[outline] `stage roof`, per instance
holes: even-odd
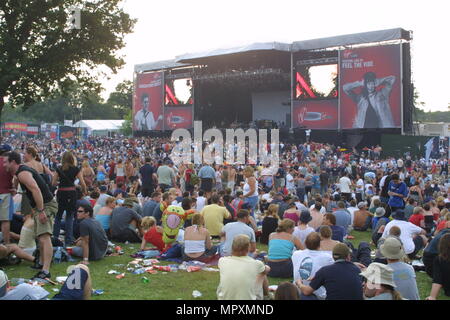
[[[226,49],[218,49],[197,53],[190,53],[175,57],[177,62],[182,62],[187,63],[192,62],[196,60],[210,57],[226,55],[248,52],[257,51],[273,51],[290,52],[290,44],[275,42],[271,42],[267,43],[255,43],[243,46],[230,48]]]
[[[272,51],[289,53],[304,50],[313,50],[360,44],[372,43],[390,41],[403,39],[408,41],[412,39],[412,32],[400,28],[390,29],[343,35],[309,40],[297,41],[290,44],[277,42],[257,43],[231,48],[217,49],[194,53],[188,53],[178,56],[174,59],[135,65],[135,72],[156,71],[184,67],[188,67],[194,64],[200,64],[205,58],[252,52],[259,51],[274,52]]]
[[[404,39],[407,40],[411,40],[410,32],[400,28],[396,28],[394,29],[388,29],[384,30],[360,33],[343,35],[331,37],[300,41],[294,42],[291,49],[292,51],[321,49],[342,46],[359,44],[380,42]]]
[[[179,63],[175,61],[177,60],[165,60],[163,61],[153,62],[135,65],[134,70],[135,72],[140,73],[138,72],[153,71],[169,69],[173,69],[173,68],[189,66],[189,64]]]

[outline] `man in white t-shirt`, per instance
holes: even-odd
[[[204,191],[202,190],[200,190],[198,194],[196,205],[196,210],[197,212],[201,212],[201,211],[204,207],[207,201],[207,200],[204,196]]]
[[[292,169],[290,169],[286,176],[286,187],[289,193],[294,194],[296,194],[296,189],[294,179],[292,172],[293,172]]]
[[[325,266],[333,264],[334,262],[332,255],[328,252],[320,251],[320,235],[316,232],[312,232],[306,237],[305,244],[307,249],[295,251],[292,256],[294,284],[300,278],[304,284],[308,285],[318,270]],[[314,296],[310,296],[307,297],[302,295],[302,299],[306,299],[311,300],[311,297],[315,300],[317,298],[322,300],[326,298],[326,289],[322,286],[314,292]]]
[[[216,292],[219,300],[262,300],[268,293],[268,284],[267,275],[271,268],[267,266],[262,262],[254,259],[248,256],[250,245],[250,240],[248,236],[244,235],[238,235],[234,237],[232,245],[232,256],[224,257],[220,258],[218,265],[220,273],[220,282]]]
[[[351,200],[351,194],[352,196],[351,189],[352,183],[350,179],[348,177],[348,173],[346,172],[344,172],[342,177],[340,178],[339,182],[340,186],[341,196],[344,196],[347,202]]]
[[[406,220],[404,211],[402,209],[398,209],[391,215],[394,219],[387,224],[382,235],[382,238],[385,239],[389,236],[389,231],[393,226],[397,226],[401,230],[400,239],[403,243],[405,252],[409,257],[413,261],[417,253],[427,245],[426,231],[423,229]]]

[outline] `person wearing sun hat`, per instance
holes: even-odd
[[[387,238],[381,246],[380,249],[381,254],[387,259],[388,266],[393,269],[394,282],[395,282],[397,289],[403,297],[409,300],[420,300],[416,279],[416,275],[414,269],[411,265],[405,263],[401,260],[406,256],[402,244],[399,239],[391,236]]]
[[[374,262],[364,271],[360,274],[366,279],[364,286],[364,295],[366,300],[403,300],[401,294],[396,290],[396,286],[394,282],[394,271],[389,266],[379,263]]]

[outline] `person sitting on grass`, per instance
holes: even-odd
[[[117,207],[112,211],[111,218],[111,237],[113,241],[121,242],[140,243],[142,241],[141,237],[142,231],[141,233],[140,226],[142,217],[136,213],[133,209],[134,203],[131,199],[127,198],[124,202],[122,206]],[[135,231],[139,228],[139,232]]]
[[[425,227],[424,220],[424,208],[420,207],[415,207],[413,211],[413,213],[410,217],[408,221],[419,227],[423,228]],[[427,206],[428,206],[428,210],[429,209],[429,205],[427,204],[424,205]]]
[[[444,294],[450,297],[450,234],[446,233],[448,234],[443,235],[439,242],[439,256],[434,259],[433,266],[433,279],[431,292],[429,297],[427,297],[427,300],[437,300],[441,288],[445,289],[444,290]]]
[[[401,294],[396,290],[396,286],[393,279],[394,277],[394,273],[392,269],[388,266],[383,264],[377,263],[372,263],[366,270],[361,273],[365,280],[364,283],[364,292],[365,300],[403,300]]]
[[[300,300],[300,292],[299,290],[293,283],[289,282],[283,282],[278,285],[278,286],[274,296],[274,300]]]
[[[376,249],[374,262],[383,263],[383,264],[387,264],[387,259],[383,255],[381,252],[381,247],[385,240],[391,237],[393,237],[397,239],[401,242],[400,237],[401,233],[401,229],[397,226],[393,226],[390,230],[387,238],[382,238],[378,241],[377,245],[377,249]]]
[[[108,238],[101,224],[93,218],[93,208],[89,205],[81,204],[77,211],[77,217],[79,221],[80,234],[80,238],[76,240],[75,245],[72,250],[72,255],[78,257],[83,257],[82,264],[89,264],[89,260],[100,260],[105,256],[108,248]]]
[[[106,199],[106,205],[100,209],[96,215],[95,214],[95,219],[100,222],[108,237],[110,237],[110,233],[111,215],[116,206],[116,200],[114,197],[110,197]]]
[[[328,226],[324,225],[319,228],[319,232],[321,240],[320,243],[320,251],[326,251],[330,253],[331,254],[333,250],[334,247],[341,242],[332,239],[332,229]]]
[[[267,245],[269,240],[269,235],[277,229],[279,220],[278,211],[279,206],[276,204],[270,204],[267,210],[263,220],[262,223],[262,234],[260,239],[260,243],[265,244]]]
[[[5,300],[43,300],[47,298],[49,294],[46,290],[39,286],[34,286],[27,283],[22,283],[15,287],[11,287],[7,276],[4,271],[0,270],[0,301]]]
[[[217,252],[217,246],[212,246],[211,238],[208,230],[204,226],[204,221],[203,216],[199,213],[197,213],[192,216],[192,226],[186,227],[184,235],[184,245],[182,257],[184,261],[189,261],[194,260],[203,262],[207,261],[213,257]]]
[[[89,267],[83,264],[79,264],[77,265],[73,265],[68,267],[67,271],[68,277],[64,283],[59,293],[54,296],[51,300],[90,300],[92,292],[92,284]]]
[[[401,261],[405,256],[402,244],[400,240],[394,237],[388,237],[381,246],[380,250],[384,257],[386,257],[388,266],[393,270],[393,277],[396,289],[401,294],[403,298],[410,300],[420,300],[416,279],[416,275],[413,267],[412,266]]]
[[[268,293],[268,284],[267,275],[270,271],[270,267],[266,266],[263,262],[254,259],[248,256],[250,247],[250,239],[247,235],[239,234],[234,237],[232,241],[232,252],[231,256],[220,258],[218,265],[220,272],[220,282],[216,292],[219,300],[262,300]]]
[[[291,219],[283,219],[279,224],[277,230],[269,236],[268,260],[268,264],[271,269],[268,277],[291,278],[293,273],[292,255],[294,247],[298,250],[303,250],[304,248],[299,239],[292,235],[294,230],[295,224]]]
[[[241,209],[238,213],[236,222],[229,223],[224,226],[221,233],[221,243],[222,241],[220,252],[221,256],[227,256],[231,255],[232,251],[232,245],[234,238],[238,235],[243,234],[247,235],[250,239],[250,245],[249,252],[253,255],[256,250],[256,238],[254,230],[247,225],[250,221],[250,215],[249,211],[245,209]]]
[[[449,220],[446,224],[445,228],[440,231],[431,241],[428,246],[424,249],[423,256],[423,262],[425,266],[425,270],[429,277],[433,278],[433,266],[435,258],[439,256],[439,243],[442,237],[446,234],[450,233],[450,222]]]
[[[152,216],[145,216],[141,222],[141,227],[144,233],[144,237],[143,237],[140,249],[142,251],[151,250],[152,248],[146,248],[147,243],[148,243],[154,246],[161,252],[165,252],[171,246],[167,247],[163,240],[163,228],[157,225],[156,219]]]
[[[304,296],[308,296],[312,295],[317,290],[321,287],[325,287],[327,295],[326,300],[363,300],[362,282],[360,276],[363,266],[359,264],[355,264],[351,262],[352,258],[350,249],[345,243],[338,243],[333,249],[333,259],[335,260],[334,264],[322,267],[317,272],[309,285],[304,284],[301,278],[297,279],[295,283],[299,288]]]
[[[322,225],[328,226],[331,228],[332,232],[332,239],[343,243],[344,237],[346,233],[343,227],[339,226],[336,225],[336,217],[333,213],[328,213],[323,216],[323,220]]]
[[[34,263],[35,261],[35,257],[29,254],[19,247],[18,245],[14,244],[5,244],[7,245],[0,244],[0,260],[5,259],[9,257],[14,254],[17,258],[26,260],[27,261]]]
[[[359,203],[358,204],[358,210],[354,212],[353,227],[354,230],[359,231],[366,231],[371,225],[373,215],[367,210],[366,204],[365,202],[361,202]]]
[[[372,241],[375,246],[377,246],[378,242],[382,236],[385,226],[390,222],[389,218],[388,218],[384,216],[386,211],[383,207],[378,207],[375,212],[374,217],[372,220]]]
[[[312,219],[309,210],[305,209],[307,210],[302,210],[301,213],[298,225],[299,226],[295,227],[293,235],[297,238],[299,239],[303,246],[304,244],[305,246],[305,241],[307,236],[311,233],[315,231],[313,228],[308,225],[308,224]]]
[[[305,243],[307,249],[295,251],[292,256],[293,270],[293,277],[294,281],[301,278],[305,285],[309,284],[311,279],[315,276],[316,272],[324,266],[330,265],[334,263],[331,252],[320,251],[321,239],[319,233],[313,232],[307,236]],[[302,299],[307,300],[315,300],[320,299],[322,300],[326,298],[326,291],[324,287],[321,287],[315,291],[313,295],[309,296],[302,296]]]

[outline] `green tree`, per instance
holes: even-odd
[[[125,122],[122,124],[121,131],[123,135],[127,136],[131,136],[132,134],[132,110],[130,109],[124,118]]]
[[[27,108],[36,103],[59,94],[65,95],[74,81],[84,90],[100,92],[101,88],[97,78],[103,73],[96,71],[98,66],[105,66],[114,73],[125,63],[117,51],[125,46],[124,36],[132,31],[136,21],[120,8],[121,0],[0,0],[0,119],[6,100],[14,107],[22,105]],[[70,30],[68,26],[69,8],[75,5],[81,9],[81,28]]]
[[[125,117],[132,108],[133,85],[133,81],[125,80],[116,86],[115,91],[111,93],[106,103],[110,105],[115,109],[116,109],[121,119]]]

